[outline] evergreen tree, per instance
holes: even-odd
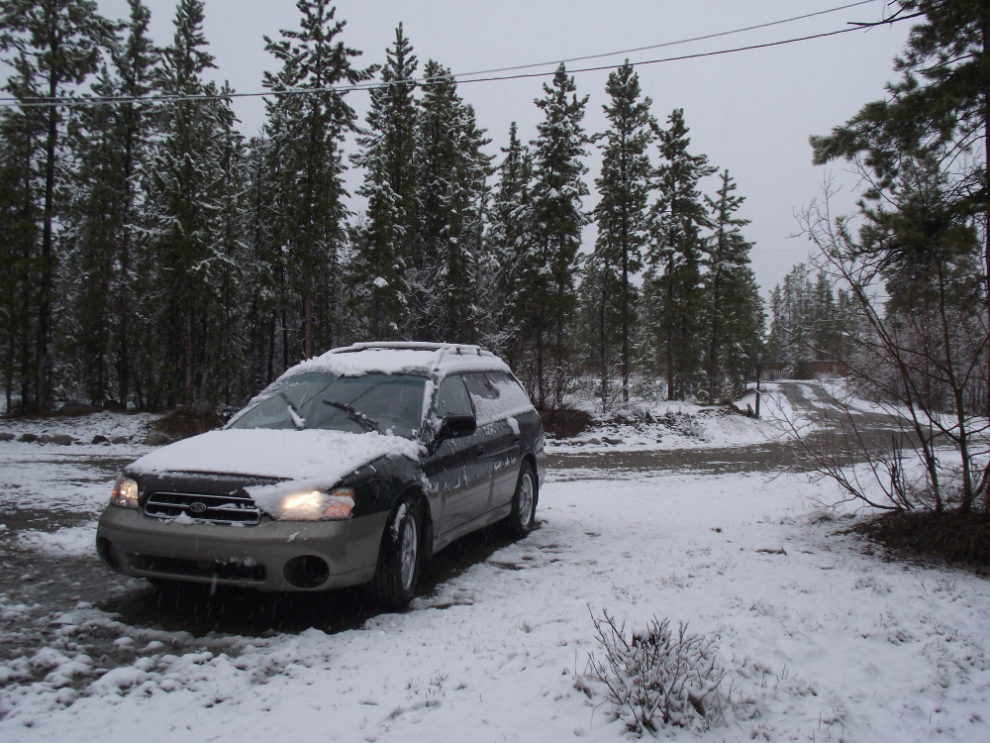
[[[629,318],[623,318],[621,298],[621,280],[613,266],[603,266],[603,255],[599,251],[583,257],[581,268],[581,280],[578,290],[577,310],[573,322],[574,327],[572,331],[576,345],[580,349],[579,358],[581,366],[590,369],[598,369],[598,389],[603,411],[610,409],[616,399],[613,381],[620,367],[622,356],[623,326],[634,333],[636,329],[635,323],[628,324]],[[631,303],[639,298],[634,286],[629,286]]]
[[[490,334],[489,346],[503,355],[512,369],[516,370],[522,351],[520,332],[529,311],[521,279],[530,273],[526,263],[532,256],[531,232],[530,228],[531,202],[532,159],[528,148],[519,140],[516,122],[511,122],[508,147],[501,148],[504,157],[497,170],[499,178],[494,194],[490,218],[491,224],[488,234],[489,256],[496,266],[495,276],[498,310],[494,316],[494,326],[499,332]]]
[[[489,172],[490,159],[481,149],[490,142],[476,125],[473,108],[463,103],[456,90],[456,83],[448,70],[432,60],[424,68],[424,94],[419,104],[417,159],[420,209],[418,243],[410,280],[415,317],[411,335],[417,339],[437,341],[470,342],[476,340],[476,297],[479,241],[474,238],[481,227],[486,176]]]
[[[64,294],[74,297],[73,317],[77,334],[75,346],[80,379],[88,397],[97,406],[115,397],[125,409],[132,390],[132,336],[139,334],[138,317],[144,295],[136,291],[135,254],[142,246],[143,217],[138,206],[145,192],[150,149],[151,122],[149,104],[130,100],[119,104],[103,104],[81,109],[73,144],[77,164],[72,235],[74,266]],[[125,40],[111,51],[111,66],[104,65],[92,90],[99,97],[141,98],[152,91],[158,57],[146,33],[151,14],[139,0],[129,0],[131,12]]]
[[[22,83],[37,80],[37,89],[4,87],[14,93],[41,93],[41,97],[53,100],[63,96],[97,70],[102,50],[115,44],[114,26],[97,13],[97,4],[92,0],[4,0],[0,6],[0,51],[14,49],[18,54],[10,62]],[[36,408],[40,413],[48,407],[49,355],[54,285],[59,256],[54,224],[62,206],[56,199],[61,160],[65,157],[62,148],[65,120],[59,106],[42,107],[45,129],[43,164],[44,184],[41,198],[42,230],[38,264],[37,339],[35,355],[36,370],[35,397]]]
[[[990,323],[990,158],[990,6],[982,0],[898,0],[895,16],[920,17],[921,21],[913,27],[904,52],[894,63],[902,79],[888,85],[886,98],[866,104],[854,117],[827,136],[811,136],[816,165],[841,157],[858,164],[869,185],[860,208],[866,221],[855,249],[857,260],[875,262],[892,293],[892,309],[909,312],[938,296],[955,297],[982,312],[984,327]],[[984,364],[986,375],[981,385],[990,389],[990,365]]]
[[[232,124],[228,101],[178,100],[163,111],[163,140],[156,159],[154,171],[154,219],[161,284],[159,290],[164,307],[161,330],[165,333],[162,390],[170,403],[176,401],[176,390],[181,389],[181,400],[188,405],[194,401],[194,380],[202,379],[205,372],[203,353],[205,339],[202,332],[210,297],[209,268],[216,255],[213,249],[213,220],[217,212],[214,189],[216,139],[223,136],[223,128]],[[217,95],[214,83],[204,83],[202,76],[206,69],[215,67],[212,56],[203,49],[207,44],[202,32],[203,0],[180,0],[174,21],[175,31],[173,45],[164,50],[162,89],[169,94],[183,96]],[[170,366],[175,360],[182,360],[181,370]]]
[[[632,312],[630,276],[642,269],[642,249],[647,240],[647,203],[651,185],[652,168],[647,150],[655,135],[656,122],[649,112],[652,102],[649,97],[639,100],[641,94],[638,76],[628,61],[609,76],[606,90],[611,98],[611,105],[602,106],[611,128],[597,137],[606,139],[607,143],[602,146],[603,160],[601,176],[595,181],[602,198],[593,212],[598,224],[598,238],[595,249],[596,267],[600,275],[598,285],[602,294],[600,302],[600,358],[603,400],[606,393],[607,373],[605,318],[607,302],[618,301],[621,318],[621,353],[623,400],[629,402],[630,348],[630,325]]]
[[[351,274],[355,308],[362,309],[367,321],[363,331],[371,338],[394,339],[400,337],[400,328],[408,326],[406,268],[413,265],[418,232],[419,194],[416,166],[416,135],[419,113],[414,97],[416,85],[413,79],[418,65],[413,49],[399,24],[394,46],[386,51],[387,60],[382,69],[382,87],[371,91],[371,105],[366,119],[367,127],[356,140],[363,150],[354,157],[355,163],[365,168],[364,182],[358,193],[368,198],[367,222],[357,237],[355,254]]]
[[[559,404],[563,394],[569,358],[568,336],[576,299],[574,285],[577,256],[583,228],[591,220],[582,207],[582,197],[589,193],[583,177],[588,170],[583,162],[589,140],[581,125],[588,97],[578,99],[573,77],[569,77],[561,63],[550,85],[544,84],[544,97],[534,101],[544,114],[544,120],[538,124],[538,137],[530,143],[533,151],[532,232],[533,242],[525,280],[526,301],[530,309],[522,331],[535,345],[535,374],[538,408],[545,409],[548,393],[547,366],[552,370],[552,403]]]
[[[764,336],[766,320],[763,300],[753,271],[747,266],[741,266],[723,286],[721,342],[719,344],[720,352],[716,360],[720,373],[726,384],[722,394],[741,395],[745,381],[752,378],[764,356],[765,340]]]
[[[787,363],[790,373],[799,373],[801,365],[812,361],[839,360],[850,345],[850,335],[858,332],[855,317],[847,294],[843,292],[834,293],[833,286],[824,272],[818,272],[813,283],[810,269],[803,263],[794,266],[784,278],[783,285],[777,285],[771,294],[770,304],[772,319],[767,347],[770,360]]]
[[[275,186],[271,140],[259,135],[248,141],[245,156],[245,238],[248,255],[245,267],[245,291],[250,300],[246,312],[246,355],[248,359],[250,392],[255,393],[275,380],[275,360],[278,307],[278,282],[280,255],[274,237],[276,219],[274,207]]]
[[[146,195],[150,176],[148,168],[153,156],[151,139],[155,129],[150,104],[131,100],[121,104],[118,113],[118,125],[123,154],[120,160],[123,190],[121,231],[118,256],[118,269],[112,291],[117,300],[116,314],[117,398],[125,410],[131,396],[133,371],[131,337],[138,334],[142,316],[147,317],[145,298],[136,288],[142,284],[135,269],[148,243],[141,234],[147,221],[142,205]],[[147,34],[151,14],[140,0],[128,0],[130,15],[125,43],[113,58],[120,84],[120,93],[124,98],[138,99],[154,91],[160,56]]]
[[[704,155],[689,155],[690,140],[681,109],[675,109],[668,118],[668,129],[656,128],[662,162],[657,172],[655,185],[660,194],[650,211],[650,233],[648,281],[652,284],[651,292],[656,298],[653,326],[657,362],[663,351],[666,361],[668,399],[684,399],[691,389],[701,362],[700,321],[704,314],[704,298],[701,290],[701,230],[711,225],[698,187],[699,181],[715,171]]]
[[[333,346],[339,312],[341,284],[341,253],[345,237],[344,220],[348,212],[344,204],[342,141],[354,127],[356,112],[344,101],[344,94],[333,87],[342,82],[353,84],[369,78],[374,68],[363,70],[352,67],[351,59],[361,54],[337,39],[346,23],[335,19],[335,9],[328,0],[298,0],[296,6],[302,16],[299,30],[282,30],[279,42],[266,37],[266,49],[284,64],[278,78],[266,73],[265,86],[274,89],[306,89],[306,95],[281,95],[273,105],[282,107],[280,128],[268,131],[279,149],[283,206],[289,222],[286,235],[294,288],[302,300],[304,359],[314,355],[316,344]],[[325,293],[319,331],[314,327],[314,307],[320,293]]]
[[[750,222],[735,215],[745,199],[733,193],[738,188],[725,169],[721,175],[721,185],[714,200],[706,196],[705,201],[711,213],[711,222],[714,234],[707,240],[703,265],[708,269],[704,280],[709,305],[707,313],[708,335],[706,346],[708,386],[708,400],[714,402],[721,391],[719,386],[729,366],[737,366],[736,359],[739,349],[733,346],[731,339],[748,330],[738,322],[753,315],[747,308],[752,299],[744,289],[751,284],[751,278],[744,270],[749,261],[750,244],[744,240],[739,229]],[[739,382],[737,375],[733,374],[731,381],[734,388]],[[730,335],[728,331],[731,324],[736,332]],[[762,321],[757,332],[762,330]]]
[[[45,134],[45,118],[38,108],[0,108],[0,264],[6,268],[0,274],[0,351],[7,412],[15,411],[15,389],[19,409],[33,408],[33,386],[37,376],[32,368],[37,311],[37,257],[40,234],[37,228],[41,211],[39,195],[44,187],[37,167]],[[18,97],[34,97],[33,69],[29,64],[19,63],[15,74],[8,77],[5,89]]]

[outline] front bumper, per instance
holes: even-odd
[[[357,585],[368,581],[374,576],[381,538],[389,513],[375,514],[345,521],[325,522],[279,522],[265,518],[256,526],[237,527],[203,524],[182,524],[146,516],[139,510],[108,506],[100,517],[97,534],[97,548],[103,561],[115,571],[130,576],[249,587],[265,591],[319,591]]]

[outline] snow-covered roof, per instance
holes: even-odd
[[[405,373],[418,373],[441,378],[452,373],[474,371],[510,371],[509,367],[495,355],[477,346],[460,344],[418,343],[395,342],[391,343],[358,344],[331,350],[320,356],[305,361],[287,370],[282,378],[306,372],[327,372],[340,376],[360,376],[370,373],[396,374]]]

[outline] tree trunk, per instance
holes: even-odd
[[[267,371],[266,381],[264,386],[266,386],[274,381],[274,359],[276,335],[277,317],[277,312],[273,310],[270,319],[268,348]]]
[[[673,296],[673,255],[668,259],[667,274],[667,298],[665,311],[666,331],[667,338],[666,349],[667,371],[667,400],[674,400],[674,369],[673,346],[673,314],[672,310]]]
[[[38,413],[44,412],[47,406],[47,394],[46,383],[48,352],[49,328],[51,309],[51,293],[53,273],[52,259],[55,165],[55,156],[57,144],[57,110],[53,106],[49,111],[46,147],[45,187],[39,304],[39,319],[37,341],[36,409]],[[49,77],[49,97],[53,99],[57,96],[58,74],[54,70]],[[53,37],[50,46],[51,55],[56,58],[58,51],[58,38]]]
[[[623,252],[622,259],[623,263],[622,270],[622,357],[623,395],[624,403],[628,404],[630,399],[629,380],[630,373],[629,356],[629,301],[628,278],[629,267],[628,254],[628,226],[624,219],[623,223],[622,246]]]
[[[536,341],[537,349],[537,374],[538,388],[539,410],[546,410],[545,393],[543,347],[543,332],[541,326],[537,331]]]
[[[308,285],[310,282],[307,277],[307,287],[304,302],[304,358],[308,359],[312,357],[312,304],[311,293]]]
[[[715,403],[715,376],[717,368],[717,362],[716,358],[717,352],[718,324],[720,271],[717,269],[715,278],[713,295],[712,300],[712,332],[710,348],[709,367],[709,404]]]
[[[601,387],[602,409],[603,415],[606,411],[608,386],[608,380],[606,352],[605,313],[605,307],[607,299],[607,293],[605,283],[605,278],[606,272],[602,272],[602,282],[599,315],[600,326],[599,331],[600,355]]]
[[[986,286],[984,290],[987,307],[987,323],[990,328],[990,81],[985,79],[983,120],[984,130],[984,150],[985,162],[983,190],[984,194],[984,266]],[[982,51],[984,75],[986,75],[986,66],[990,57],[990,14],[984,6],[981,28],[983,47]],[[990,515],[990,464],[988,464],[983,475],[984,497],[984,509]],[[990,415],[990,358],[988,358],[986,383],[987,387],[987,414]]]
[[[134,125],[129,125],[127,132],[125,147],[124,174],[125,201],[123,217],[124,221],[120,257],[120,273],[122,280],[120,284],[120,315],[118,345],[118,390],[122,409],[127,410],[130,387],[130,378],[129,315],[132,307],[130,277],[129,273],[131,246],[131,228],[133,197],[131,180],[133,172],[133,140],[135,133]],[[133,121],[133,106],[129,106],[128,110],[131,115],[128,120]]]
[[[184,393],[184,404],[191,407],[193,398],[192,351],[193,346],[192,339],[192,311],[191,300],[187,300],[186,306],[185,329],[185,370]]]

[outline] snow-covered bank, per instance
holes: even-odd
[[[127,439],[128,444],[135,444],[146,438],[162,415],[149,413],[124,413],[109,411],[98,411],[87,415],[10,418],[0,418],[0,435],[12,436],[16,439],[26,434],[30,437],[65,435],[73,439],[75,445],[89,446],[95,437],[100,436],[110,441],[116,438]],[[20,443],[14,441],[2,443]]]
[[[843,523],[817,517],[808,503],[830,497],[828,483],[810,484],[795,477],[662,475],[626,480],[563,481],[552,475],[541,496],[542,528],[441,585],[435,595],[418,598],[408,613],[379,615],[359,629],[330,635],[317,631],[259,639],[230,638],[231,648],[174,656],[147,630],[131,630],[89,606],[52,618],[53,646],[0,671],[9,682],[0,692],[0,735],[5,741],[160,740],[207,741],[219,736],[247,741],[372,740],[517,740],[610,739],[626,735],[624,725],[611,717],[601,683],[585,679],[575,684],[595,646],[590,613],[605,609],[637,628],[655,614],[690,623],[692,632],[719,634],[719,655],[727,671],[725,723],[706,733],[675,731],[683,740],[821,740],[922,741],[940,733],[952,741],[984,738],[990,701],[990,658],[986,637],[990,592],[986,580],[961,571],[884,563],[853,538],[834,534]],[[86,622],[103,623],[133,655],[132,663],[100,675],[100,660],[77,655],[72,634]],[[18,608],[0,603],[5,634],[16,631]]]
[[[607,451],[636,452],[744,446],[766,443],[777,435],[777,429],[766,421],[748,417],[727,406],[703,406],[688,402],[677,401],[634,405],[603,420],[599,417],[589,429],[576,436],[560,439],[547,436],[547,452],[558,454],[588,454]]]

